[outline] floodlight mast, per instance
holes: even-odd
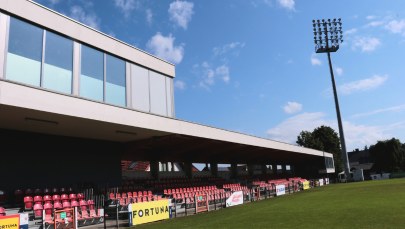
[[[332,84],[336,111],[338,122],[339,133],[341,146],[341,155],[343,162],[344,166],[344,170],[347,180],[351,180],[349,162],[346,147],[344,134],[340,111],[337,93],[334,76],[331,58],[330,52],[336,52],[339,48],[339,43],[342,43],[343,41],[342,23],[340,18],[331,20],[332,19],[313,20],[313,27],[314,35],[315,49],[316,53],[327,53]]]

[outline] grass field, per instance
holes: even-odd
[[[174,228],[178,229],[185,228],[263,228],[381,228],[405,228],[405,178],[397,179],[341,184],[334,184],[284,196],[210,212],[206,213],[136,226],[136,228],[142,229],[163,228]]]

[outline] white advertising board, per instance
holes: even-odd
[[[276,194],[277,196],[284,195],[285,193],[285,186],[284,184],[282,185],[277,185],[276,188]]]
[[[243,204],[243,192],[241,191],[237,191],[233,193],[232,194],[226,201],[226,207],[229,207],[237,205]]]

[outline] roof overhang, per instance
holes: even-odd
[[[203,162],[214,161],[223,163],[234,162],[276,162],[291,163],[309,161],[326,157],[332,157],[332,154],[289,144],[198,124],[110,105],[32,87],[0,80],[0,128],[84,138],[105,140],[126,143],[126,152],[123,156],[129,159],[156,159],[172,161],[189,160],[195,162]]]

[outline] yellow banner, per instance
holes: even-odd
[[[19,216],[18,214],[16,215],[4,216],[0,216],[0,228],[3,229],[19,229]]]
[[[165,219],[169,219],[170,215],[169,204],[169,200],[165,199],[166,200],[162,200],[147,202],[130,204],[129,209],[129,210],[132,214],[132,224],[133,226],[137,225],[156,221]]]
[[[310,189],[310,182],[308,181],[304,181],[303,184],[303,189],[305,190]]]

